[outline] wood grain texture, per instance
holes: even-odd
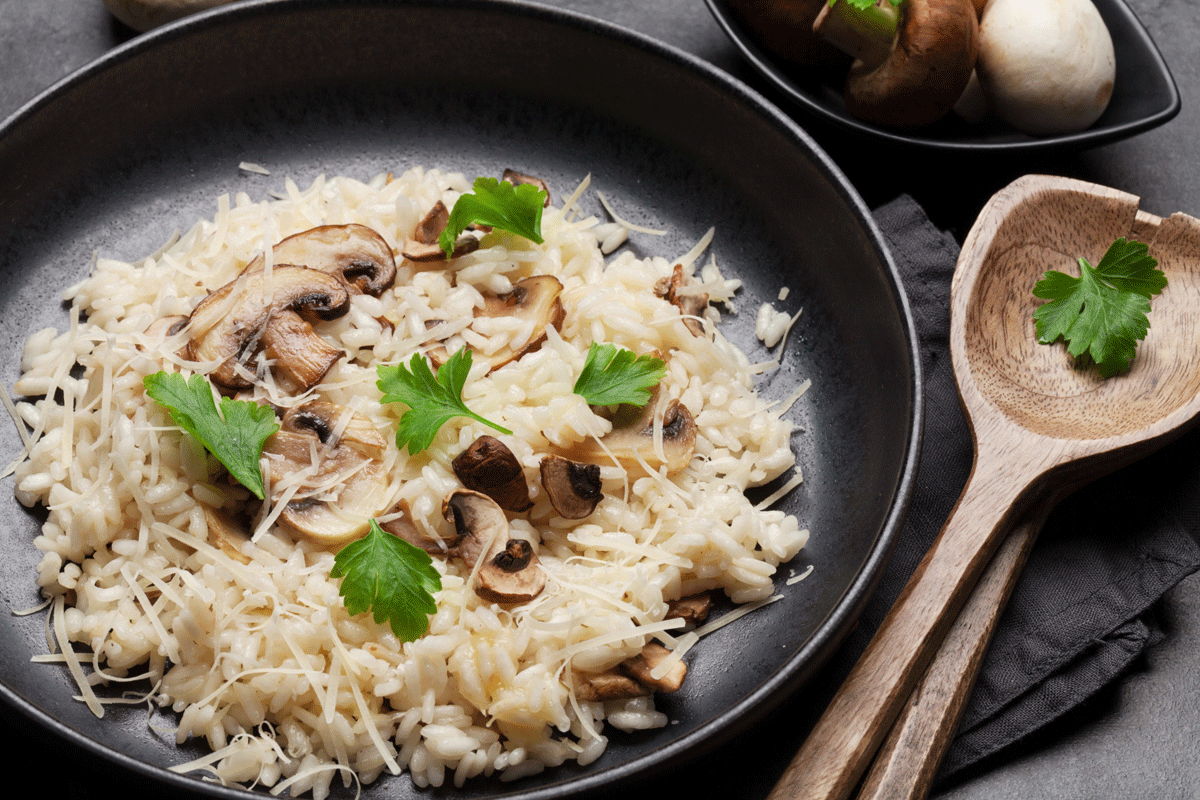
[[[1018,520],[1035,507],[1051,505],[1065,487],[1076,487],[1144,455],[1178,435],[1200,413],[1200,343],[1191,320],[1200,300],[1200,221],[1179,213],[1163,221],[1137,210],[1137,197],[1093,184],[1046,176],[1025,176],[991,198],[964,242],[951,287],[951,351],[956,381],[977,451],[969,480],[948,521],[830,705],[775,787],[770,800],[841,800],[851,795],[998,547]],[[1151,329],[1128,373],[1105,380],[1092,369],[1076,366],[1062,345],[1038,344],[1031,315],[1039,303],[1031,289],[1048,269],[1076,274],[1079,255],[1096,264],[1114,239],[1134,234],[1147,241],[1168,278],[1168,287],[1152,302]]]
[[[857,796],[859,800],[919,800],[927,796],[942,760],[953,738],[997,624],[1022,568],[1053,503],[1043,502],[1035,506],[1009,533],[954,623],[916,690],[912,694],[876,757]]]

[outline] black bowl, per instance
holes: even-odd
[[[562,767],[512,784],[483,780],[435,796],[548,798],[564,796],[674,766],[742,730],[807,679],[853,625],[899,530],[918,453],[921,388],[913,323],[893,262],[863,203],[834,165],[796,124],[743,85],[687,54],[609,24],[528,3],[475,0],[371,1],[251,0],[192,17],[133,40],[52,88],[0,125],[0,261],[4,284],[0,328],[10,356],[0,368],[9,386],[17,378],[19,346],[34,330],[67,324],[60,292],[86,274],[94,252],[131,260],[153,251],[172,233],[214,213],[216,196],[243,190],[260,199],[290,176],[304,186],[320,173],[368,176],[419,164],[490,176],[508,166],[546,178],[553,187],[572,187],[588,173],[633,222],[671,230],[666,239],[634,235],[629,246],[645,253],[681,254],[714,225],[716,259],[745,285],[724,331],[756,359],[769,357],[753,334],[755,309],[788,285],[792,293],[779,308],[805,309],[778,370],[762,389],[782,399],[805,377],[814,384],[791,412],[805,432],[794,437],[806,482],[782,503],[812,531],[812,540],[792,568],[816,567],[807,581],[778,588],[785,598],[710,636],[689,655],[690,681],[662,705],[674,723],[637,736],[614,735],[604,758],[587,768]],[[205,751],[148,728],[145,708],[116,706],[98,720],[78,701],[65,668],[28,662],[46,649],[42,615],[0,621],[0,696],[23,717],[47,729],[73,746],[175,790],[238,798],[242,793],[167,771]],[[1,577],[10,609],[34,607],[37,517],[4,493]],[[364,797],[425,797],[405,777],[385,777],[366,789]],[[271,177],[238,171],[242,160],[265,165]],[[4,453],[17,453],[20,441],[12,429],[3,434]],[[172,715],[155,712],[153,726],[171,728]]]
[[[705,0],[714,18],[752,66],[795,103],[798,110],[853,135],[897,146],[948,152],[990,154],[1047,152],[1059,150],[1088,148],[1130,137],[1168,122],[1179,113],[1182,102],[1170,70],[1147,31],[1123,0],[1093,0],[1112,37],[1116,60],[1116,74],[1113,97],[1103,115],[1088,129],[1075,133],[1038,137],[1019,132],[993,117],[973,126],[952,114],[933,125],[914,131],[894,131],[856,118],[845,109],[840,78],[835,81],[826,75],[808,74],[775,60],[740,22],[726,0]]]

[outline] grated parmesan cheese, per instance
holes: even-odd
[[[753,378],[779,362],[753,364],[715,329],[693,337],[654,286],[680,263],[692,278],[681,293],[705,294],[728,309],[740,282],[724,277],[713,258],[697,269],[715,234],[710,229],[682,256],[638,258],[619,247],[628,231],[662,233],[628,224],[596,193],[611,223],[580,212],[590,175],[558,207],[544,209],[542,246],[497,231],[449,270],[400,262],[397,284],[378,298],[356,298],[349,313],[313,329],[345,353],[313,391],[296,398],[273,379],[266,355],[247,369],[253,399],[285,408],[316,398],[342,406],[370,421],[387,442],[381,516],[403,501],[419,531],[448,539],[440,501],[459,485],[449,462],[487,428],[464,418],[443,426],[429,451],[414,457],[393,445],[400,409],[381,404],[374,366],[401,363],[436,338],[470,343],[484,354],[532,337],[532,331],[502,322],[470,324],[487,291],[506,291],[527,275],[552,274],[563,284],[564,324],[532,352],[491,374],[480,364],[463,390],[469,408],[514,430],[509,443],[534,489],[534,507],[510,523],[513,535],[531,542],[547,575],[547,589],[532,602],[505,607],[485,602],[471,589],[478,566],[435,555],[443,586],[426,636],[399,643],[385,622],[347,613],[330,570],[334,552],[292,533],[279,519],[291,499],[336,500],[342,483],[362,464],[318,476],[317,467],[284,473],[262,458],[269,502],[258,504],[144,395],[143,378],[162,369],[206,373],[218,364],[189,361],[183,346],[197,331],[157,337],[144,333],[155,319],[189,312],[202,297],[234,279],[257,256],[273,281],[273,243],[314,225],[366,224],[398,251],[429,207],[471,190],[464,175],[415,168],[365,181],[321,176],[305,189],[290,180],[261,203],[242,193],[217,197],[215,212],[136,264],[97,257],[91,275],[65,293],[72,306],[66,331],[40,331],[27,342],[16,393],[31,400],[0,398],[25,437],[24,452],[11,467],[22,502],[47,508],[37,581],[48,601],[46,668],[66,668],[92,712],[102,717],[105,702],[154,702],[176,715],[175,740],[204,739],[212,753],[171,769],[325,798],[338,775],[347,786],[406,771],[417,786],[464,785],[481,774],[512,781],[570,759],[584,766],[601,757],[611,729],[636,730],[668,724],[650,697],[599,703],[580,701],[573,676],[612,670],[654,639],[667,644],[675,664],[712,631],[774,600],[775,572],[804,546],[808,535],[795,518],[768,507],[800,483],[785,413],[808,384],[775,410],[756,396]],[[604,445],[611,424],[571,391],[592,340],[671,354],[653,427],[652,452],[664,457],[662,412],[671,399],[686,405],[696,420],[696,455],[686,469],[669,477],[639,455],[641,471],[630,473],[612,456],[601,460],[605,498],[590,517],[575,522],[558,518],[536,479],[541,455],[588,440]],[[666,614],[668,600],[713,590],[723,590],[740,608],[692,632]],[[204,506],[252,517],[234,557],[211,540]],[[154,687],[136,700],[108,698],[101,687],[135,681]],[[756,507],[745,490],[773,482],[791,471],[794,475]],[[797,317],[769,317],[781,342]],[[333,427],[342,432],[352,419],[346,411]],[[242,162],[243,171],[267,174],[259,165]]]

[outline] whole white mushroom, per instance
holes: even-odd
[[[1090,126],[1100,117],[1111,99],[1115,75],[1115,58],[1111,35],[1091,0],[988,0],[980,27],[980,42],[976,70],[981,87],[995,113],[1014,128],[1035,135],[1050,135],[1080,131]]]

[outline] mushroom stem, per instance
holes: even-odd
[[[825,4],[813,23],[814,32],[849,55],[869,66],[875,66],[884,62],[891,52],[898,28],[900,15],[899,7],[890,0],[879,0],[861,9],[847,0]]]

